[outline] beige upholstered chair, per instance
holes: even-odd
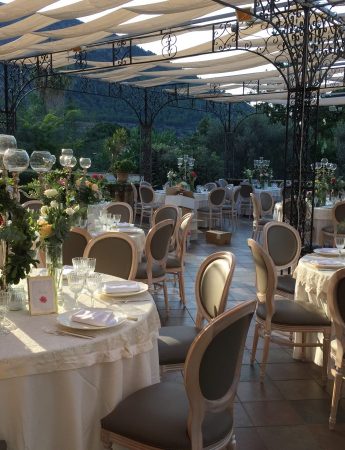
[[[274,206],[274,200],[272,194],[269,192],[263,191],[261,192],[260,193],[260,198],[261,212],[263,217],[267,216],[271,216],[269,217],[272,218]]]
[[[252,202],[253,212],[253,223],[252,238],[255,240],[259,241],[261,237],[261,235],[264,225],[270,221],[270,219],[268,219],[262,218],[261,208],[260,201],[255,195],[254,193],[251,193],[250,196]]]
[[[222,209],[224,221],[227,216],[230,223],[231,223],[232,230],[236,229],[238,224],[238,205],[240,190],[240,185],[232,188],[225,187],[226,195],[226,201],[223,205]]]
[[[329,281],[327,297],[327,300],[333,326],[335,337],[331,344],[331,357],[334,361],[334,367],[332,370],[332,374],[334,377],[334,381],[331,408],[329,420],[329,425],[330,429],[334,429],[336,423],[336,419],[339,401],[341,397],[343,379],[345,376],[345,359],[345,305],[344,301],[345,297],[345,269],[340,269],[333,274]]]
[[[134,279],[138,265],[138,253],[134,242],[129,236],[124,233],[105,233],[91,240],[86,247],[83,256],[88,257],[96,258],[96,271],[126,279]]]
[[[82,257],[84,253],[86,247],[88,243],[91,239],[91,235],[84,229],[76,227],[73,227],[68,234],[66,238],[63,243],[63,265],[72,265],[72,258],[77,257]]]
[[[205,327],[194,341],[188,353],[184,367],[184,385],[178,382],[160,382],[137,391],[119,403],[112,412],[102,419],[101,438],[106,448],[111,449],[113,442],[124,448],[139,450],[176,449],[214,450],[223,448],[234,449],[236,445],[233,426],[233,405],[239,379],[245,341],[255,306],[254,300],[241,304],[222,314]]]
[[[263,226],[263,246],[273,260],[276,269],[278,273],[284,271],[290,271],[286,274],[281,273],[277,277],[277,294],[293,299],[295,290],[295,280],[292,275],[297,265],[301,251],[301,239],[297,230],[287,223],[272,221]]]
[[[338,235],[345,237],[345,231],[340,229],[338,233],[338,227],[341,222],[345,221],[345,201],[340,201],[335,204],[332,209],[332,225],[322,229],[322,246],[327,240],[331,246],[335,247],[335,236]]]
[[[196,321],[196,326],[167,326],[160,329],[158,341],[158,347],[160,363],[162,372],[166,371],[179,370],[183,367],[188,350],[191,344],[203,326],[205,321],[209,322],[224,311],[227,303],[229,290],[235,267],[235,256],[229,252],[218,252],[208,256],[201,265],[198,271],[195,283],[195,292],[197,308]]]
[[[239,210],[240,208],[240,214],[245,215],[247,212],[250,216],[252,213],[252,203],[250,198],[250,194],[253,193],[253,188],[251,184],[247,183],[241,183],[240,188],[240,205]]]
[[[155,210],[152,219],[152,225],[156,224],[163,220],[170,219],[174,220],[174,229],[173,233],[169,247],[169,251],[173,251],[176,247],[177,239],[177,234],[181,216],[181,209],[174,205],[164,205]]]
[[[302,352],[305,347],[321,347],[323,351],[323,359],[322,382],[326,384],[327,376],[327,367],[329,351],[331,328],[331,323],[322,309],[310,303],[296,300],[282,299],[277,300],[273,297],[276,291],[277,281],[276,271],[272,259],[269,255],[258,243],[252,239],[248,239],[248,244],[252,252],[256,271],[256,288],[258,303],[256,311],[256,324],[251,357],[251,363],[254,362],[259,337],[264,338],[264,344],[263,353],[260,370],[260,382],[264,381],[265,372],[269,351],[270,341],[283,345],[298,347],[302,347]],[[307,342],[305,338],[305,333],[323,333],[323,343],[319,342]],[[301,343],[294,342],[291,337],[291,333],[301,332],[303,337]],[[290,334],[290,338],[284,338],[281,332],[286,332]],[[278,337],[275,333],[279,333]]]
[[[22,204],[22,207],[33,211],[39,212],[42,206],[43,206],[43,202],[39,200],[29,200]]]
[[[147,186],[152,187],[151,183],[147,181],[143,180],[141,181],[140,182],[140,186]]]
[[[124,202],[112,202],[106,206],[106,212],[114,215],[117,214],[121,215],[121,222],[133,223],[133,210],[131,206],[128,203]]]
[[[217,188],[218,187],[216,183],[214,182],[209,182],[205,184],[204,187],[207,191],[211,192],[212,190]]]
[[[166,264],[170,240],[172,236],[174,228],[174,223],[172,219],[168,219],[160,222],[152,227],[147,234],[145,245],[145,260],[139,263],[135,277],[136,280],[147,283],[151,287],[154,285],[162,285],[163,289],[166,308],[168,311],[168,294],[165,281],[166,281]]]
[[[227,180],[223,179],[225,178],[221,178],[217,180],[218,186],[221,187],[226,187],[228,184]]]
[[[154,209],[158,209],[158,205],[155,202],[155,194],[153,188],[150,186],[141,184],[139,188],[139,193],[141,202],[141,206],[140,227],[142,224],[144,216],[149,218],[149,223],[151,224],[152,217]]]
[[[187,236],[190,229],[194,213],[188,213],[178,220],[177,227],[177,240],[176,253],[174,254],[169,253],[168,256],[166,266],[166,272],[169,274],[177,275],[179,284],[179,293],[181,301],[185,306],[186,302],[185,296],[184,277],[184,261],[186,250],[186,246]]]
[[[208,228],[211,229],[213,225],[213,222],[219,219],[220,225],[221,230],[222,228],[223,217],[222,214],[222,210],[225,200],[225,188],[218,187],[209,192],[208,198],[208,207],[202,208],[197,209],[198,216],[203,217],[201,216],[206,216],[208,220]]]

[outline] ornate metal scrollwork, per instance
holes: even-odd
[[[83,49],[76,49],[73,59],[74,59],[74,65],[77,70],[85,70],[87,67],[87,51]]]
[[[162,46],[162,57],[167,58],[171,59],[175,57],[177,53],[177,39],[176,35],[170,32],[164,34],[161,40]]]
[[[113,66],[121,66],[129,64],[133,63],[132,62],[132,43],[131,39],[127,39],[129,40],[123,40],[117,41],[112,44],[112,58]]]

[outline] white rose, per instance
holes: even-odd
[[[48,189],[44,191],[44,195],[49,198],[52,198],[57,196],[58,195],[58,191],[55,189]]]
[[[65,213],[70,216],[74,214],[75,212],[75,210],[73,208],[69,207],[67,209],[66,207]]]
[[[48,210],[49,210],[48,206],[44,205],[45,206],[42,206],[40,210],[40,214],[43,216],[46,216],[48,214]]]
[[[53,208],[59,208],[59,203],[57,201],[53,200],[52,202],[51,200],[50,206]]]

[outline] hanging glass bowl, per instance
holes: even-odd
[[[29,156],[26,150],[13,148],[9,148],[4,152],[3,162],[4,166],[7,170],[11,172],[15,172],[19,173],[27,169],[29,165]]]

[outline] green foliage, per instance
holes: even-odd
[[[130,173],[132,172],[137,168],[131,159],[124,158],[126,159],[122,159],[117,161],[116,160],[113,166],[113,170],[115,173],[118,172],[123,172]]]
[[[1,219],[0,234],[0,239],[6,242],[7,249],[5,251],[5,262],[0,279],[1,288],[5,288],[7,284],[17,284],[19,281],[27,276],[31,269],[31,265],[36,267],[38,262],[35,258],[35,254],[32,250],[33,243],[36,238],[35,231],[37,228],[34,218],[34,214],[25,209],[10,197],[5,185],[2,181],[0,184],[0,215]],[[10,220],[4,220],[7,216]]]

